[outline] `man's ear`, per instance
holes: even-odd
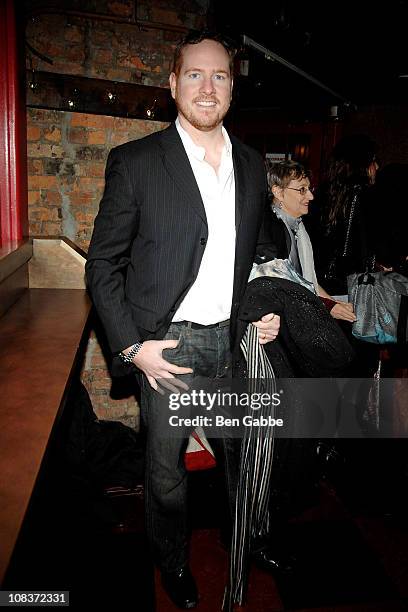
[[[170,88],[173,99],[175,99],[176,88],[177,78],[176,74],[173,72],[170,73],[169,80]]]

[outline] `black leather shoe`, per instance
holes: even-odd
[[[255,563],[258,567],[272,573],[289,573],[293,572],[295,568],[296,560],[293,555],[288,555],[275,551],[272,548],[267,547],[253,552],[252,556]]]
[[[162,571],[162,583],[165,590],[174,604],[181,609],[191,609],[196,607],[198,602],[198,593],[195,581],[188,566],[174,572],[166,572]]]

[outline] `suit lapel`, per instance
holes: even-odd
[[[206,224],[207,222],[205,210],[199,189],[196,181],[189,161],[176,127],[173,123],[172,125],[161,133],[161,145],[163,152],[163,162],[168,172],[182,192],[186,195],[186,199]]]
[[[247,192],[248,169],[247,165],[248,163],[247,158],[240,145],[234,138],[231,138],[233,149],[234,178],[235,180],[235,217],[236,229],[237,235],[239,229],[246,200]]]
[[[163,152],[163,162],[167,170],[177,185],[185,194],[190,204],[205,223],[207,223],[204,205],[189,161],[176,127],[174,123],[161,133],[161,145]],[[247,197],[247,182],[249,178],[248,163],[247,156],[239,142],[233,136],[231,139],[233,150],[233,158],[235,185],[235,221],[237,234],[241,223],[242,215]]]

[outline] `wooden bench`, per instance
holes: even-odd
[[[84,289],[63,289],[27,288],[20,297],[0,319],[0,554],[0,584],[3,580],[16,543],[53,429],[57,426],[63,410],[66,393],[73,375],[84,353],[88,337],[87,323],[90,311],[90,302]]]

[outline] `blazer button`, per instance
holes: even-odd
[[[206,243],[206,239],[205,238],[201,238],[200,240],[200,244],[203,245],[207,244]]]

